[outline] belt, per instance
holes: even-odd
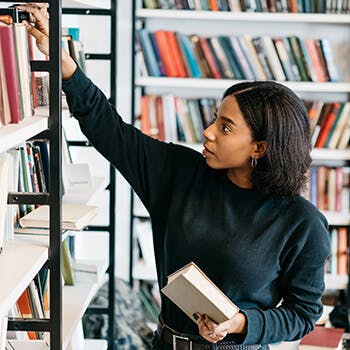
[[[172,330],[170,328],[163,324],[161,328],[157,331],[160,333],[160,338],[163,344],[168,348],[163,350],[206,350],[214,349],[221,350],[260,350],[260,345],[238,345],[230,341],[223,341],[216,343],[214,347],[211,343],[206,342],[200,340],[200,337],[197,337],[179,333]]]

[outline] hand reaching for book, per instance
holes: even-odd
[[[36,44],[39,50],[46,55],[49,55],[49,17],[46,3],[29,3],[16,6],[19,10],[25,11],[30,14],[32,24],[25,21],[22,22],[26,24],[27,30],[36,40]],[[74,73],[77,67],[76,63],[74,61],[65,50],[62,49],[62,79],[69,79]]]
[[[196,323],[197,323],[200,335],[206,340],[212,343],[216,343],[224,339],[227,335],[232,333],[241,334],[245,332],[246,328],[246,319],[243,313],[237,313],[233,318],[227,321],[220,324],[216,323],[207,316],[197,313],[197,319]]]

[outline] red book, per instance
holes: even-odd
[[[155,100],[156,116],[157,120],[158,132],[158,139],[161,141],[165,141],[165,130],[164,125],[163,106],[163,101],[161,96],[157,96]]]
[[[341,106],[341,104],[337,102],[335,102],[332,108],[328,114],[323,118],[325,118],[323,122],[322,123],[320,131],[317,140],[316,139],[315,147],[321,148],[325,146],[328,137],[336,118]]]
[[[310,56],[311,61],[315,71],[318,83],[319,82],[324,82],[328,80],[327,76],[323,69],[322,63],[320,59],[319,55],[317,51],[317,48],[313,39],[305,39],[304,41],[308,52]]]
[[[187,74],[185,66],[183,61],[182,58],[175,33],[167,30],[166,35],[168,39],[168,43],[173,59],[174,63],[176,67],[177,71],[179,77],[187,77]]]
[[[301,341],[298,347],[299,350],[341,350],[342,346],[342,340],[344,333],[344,329],[338,328],[328,328],[324,327],[316,326],[313,331],[306,335]]]
[[[11,123],[18,123],[22,119],[21,115],[20,104],[20,94],[18,80],[18,75],[16,65],[16,57],[14,41],[13,27],[4,23],[0,22],[0,38],[1,50],[3,54],[3,61],[5,73],[6,85],[8,93],[11,115]]]
[[[348,271],[347,264],[348,264],[347,249],[348,244],[347,229],[346,227],[338,227],[338,269],[337,274],[340,275],[347,275]]]
[[[223,78],[222,77],[218,68],[214,57],[210,47],[205,37],[199,37],[199,43],[205,57],[209,66],[213,78],[219,79]]]
[[[166,74],[169,77],[178,77],[179,73],[176,65],[175,62],[171,48],[168,41],[168,36],[165,30],[159,30],[153,33],[158,47],[162,62],[163,62]]]

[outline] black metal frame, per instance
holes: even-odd
[[[84,230],[109,232],[109,264],[108,273],[109,277],[108,286],[108,307],[96,307],[92,306],[87,309],[85,313],[92,314],[108,314],[108,349],[113,350],[115,347],[114,343],[115,303],[114,299],[115,293],[115,228],[116,222],[115,218],[116,198],[116,169],[110,164],[109,171],[109,184],[105,190],[109,190],[109,226],[100,226],[92,225],[85,228]],[[62,10],[63,15],[98,15],[109,16],[111,21],[110,26],[111,33],[110,54],[105,54],[85,53],[85,59],[101,60],[110,60],[110,97],[109,101],[116,106],[117,102],[116,84],[117,68],[117,55],[116,51],[117,43],[117,0],[111,0],[111,9],[66,8]],[[88,147],[92,146],[90,141],[69,141],[67,146]]]
[[[50,350],[62,350],[62,296],[61,273],[61,203],[62,197],[61,174],[61,127],[62,123],[61,98],[61,1],[49,0],[39,0],[38,2],[49,2],[50,20],[49,54],[50,60],[45,62],[37,61],[30,62],[32,71],[45,71],[49,72],[49,79],[50,89],[49,98],[50,102],[49,111],[48,129],[45,134],[50,143],[50,194],[18,193],[10,193],[8,196],[8,204],[15,204],[24,203],[33,204],[50,204],[50,230],[48,260],[45,266],[50,269],[50,319],[25,319],[11,318],[8,323],[8,330],[24,330],[43,331],[50,332]]]

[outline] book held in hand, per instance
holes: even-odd
[[[168,284],[160,290],[170,299],[186,314],[195,322],[193,315],[195,313],[205,314],[218,324],[226,321],[234,317],[239,312],[239,308],[216,286],[194,262],[191,262],[168,276]]]
[[[91,221],[97,214],[97,207],[93,206],[73,204],[62,204],[62,229],[73,230],[80,230],[87,226]],[[23,217],[19,220],[21,227],[27,228],[25,227],[48,228],[49,226],[49,206],[45,205],[42,205]]]
[[[298,347],[298,350],[342,350],[342,341],[344,334],[344,329],[340,328],[329,328],[320,326],[316,326],[313,331],[312,331],[304,337],[302,338]]]

